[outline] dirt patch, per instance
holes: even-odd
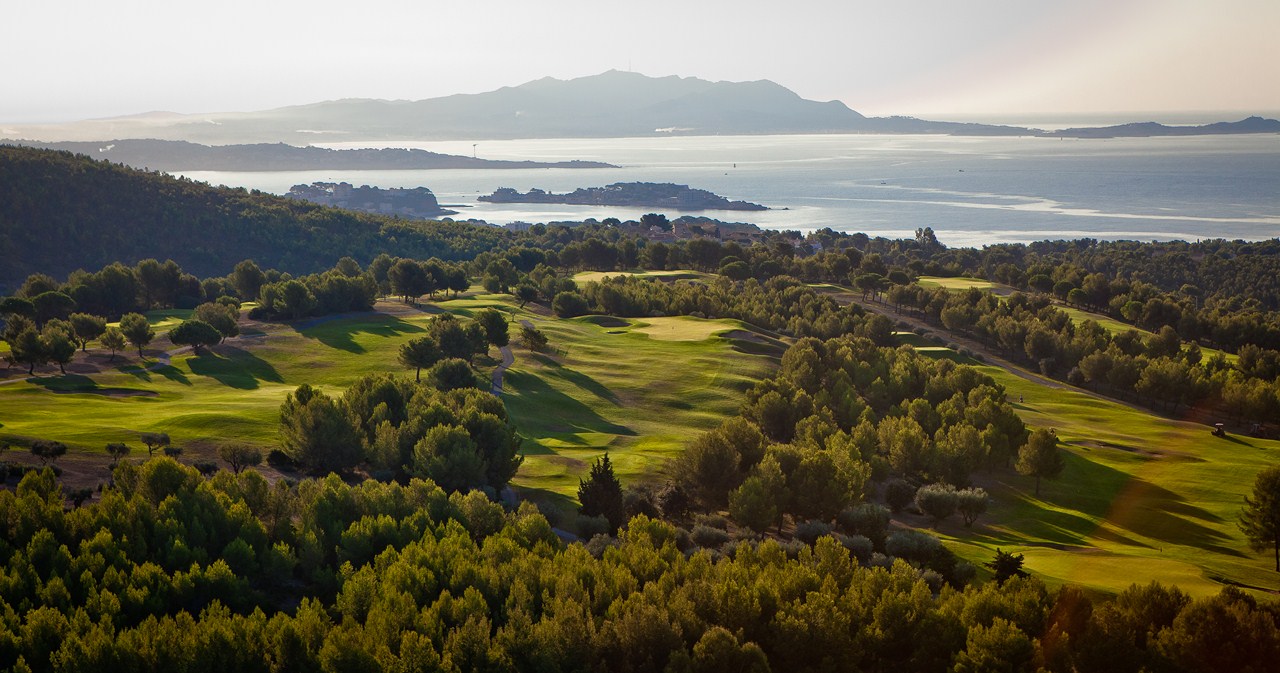
[[[771,343],[763,337],[753,332],[745,330],[732,330],[722,334],[723,338],[747,341],[762,344]]]

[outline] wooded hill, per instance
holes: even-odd
[[[171,259],[198,276],[220,275],[241,259],[253,258],[263,265],[302,274],[327,268],[347,254],[364,262],[382,252],[418,258],[469,259],[510,235],[500,229],[453,223],[417,222],[338,210],[255,191],[217,187],[160,173],[142,171],[70,153],[0,145],[0,289],[16,287],[29,273],[42,272],[61,276],[80,268],[97,268],[118,261],[130,264],[145,258]]]

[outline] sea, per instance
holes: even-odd
[[[912,237],[917,228],[930,227],[945,245],[978,247],[998,243],[1081,238],[1145,240],[1264,239],[1280,236],[1280,134],[1098,139],[841,134],[837,135],[674,136],[635,138],[506,140],[429,142],[315,142],[329,148],[402,147],[491,159],[557,161],[577,159],[609,162],[618,168],[243,172],[189,171],[183,176],[217,185],[240,186],[283,195],[293,185],[320,181],[384,187],[429,187],[444,206],[460,211],[453,219],[479,219],[494,224],[638,218],[648,212],[663,212],[671,218],[688,214],[782,230],[810,231],[821,228],[889,237]],[[673,182],[770,207],[770,211],[675,211],[647,208],[481,203],[476,198],[502,187],[565,192],[580,188],[635,181]]]

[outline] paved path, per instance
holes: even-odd
[[[494,371],[492,375],[491,393],[496,396],[501,396],[503,392],[503,377],[507,368],[514,363],[514,356],[509,346],[504,346],[499,349],[503,360]]]
[[[491,393],[496,396],[501,396],[503,393],[503,379],[506,371],[514,362],[514,356],[509,345],[499,348],[502,356],[502,361],[492,374]],[[533,328],[534,326],[529,320],[525,319],[520,321],[521,325],[526,327]]]

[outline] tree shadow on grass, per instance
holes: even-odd
[[[315,339],[327,346],[357,354],[366,352],[365,348],[356,342],[354,337],[358,334],[370,334],[385,337],[394,337],[403,334],[425,332],[424,328],[396,317],[383,314],[371,314],[367,317],[342,319],[296,330],[300,335],[310,339]]]
[[[532,423],[527,420],[520,424],[524,428],[535,426],[545,429],[555,425],[567,432],[591,432],[630,436],[637,434],[632,429],[609,422],[580,401],[557,390],[549,385],[540,377],[524,373],[507,370],[504,380],[504,387],[509,396],[507,400],[508,409],[524,407],[532,412],[526,416],[538,419]]]
[[[1183,496],[1141,478],[1069,452],[1063,452],[1067,465],[1060,481],[1042,483],[1043,500],[1065,509],[1083,513],[1088,516],[1040,507],[1037,499],[1030,495],[1031,478],[1024,476],[1028,488],[1009,492],[1028,506],[1037,508],[1034,514],[1009,525],[1020,533],[1059,543],[1082,544],[1085,538],[1091,537],[1129,545],[1151,547],[1094,523],[1093,519],[1104,520],[1120,531],[1174,545],[1183,545],[1232,556],[1242,556],[1241,551],[1224,545],[1231,538],[1210,525],[1223,523],[1222,517],[1186,501]]]
[[[210,377],[222,384],[236,389],[249,390],[256,389],[260,386],[259,381],[283,383],[284,379],[272,365],[259,357],[242,348],[225,346],[220,348],[221,353],[206,352],[199,356],[188,359],[187,363],[194,374]]]
[[[30,379],[32,383],[54,393],[65,394],[93,394],[111,397],[127,397],[156,396],[156,392],[142,389],[121,387],[103,387],[98,385],[96,381],[87,376],[75,374],[58,376],[42,377]]]
[[[173,365],[165,364],[151,369],[150,371],[154,372],[167,379],[183,385],[192,385],[190,381],[183,372]]]
[[[530,353],[534,360],[550,369],[552,374],[587,391],[612,404],[621,406],[621,402],[614,392],[594,379],[575,370],[565,367],[560,363],[545,355],[537,353]]]

